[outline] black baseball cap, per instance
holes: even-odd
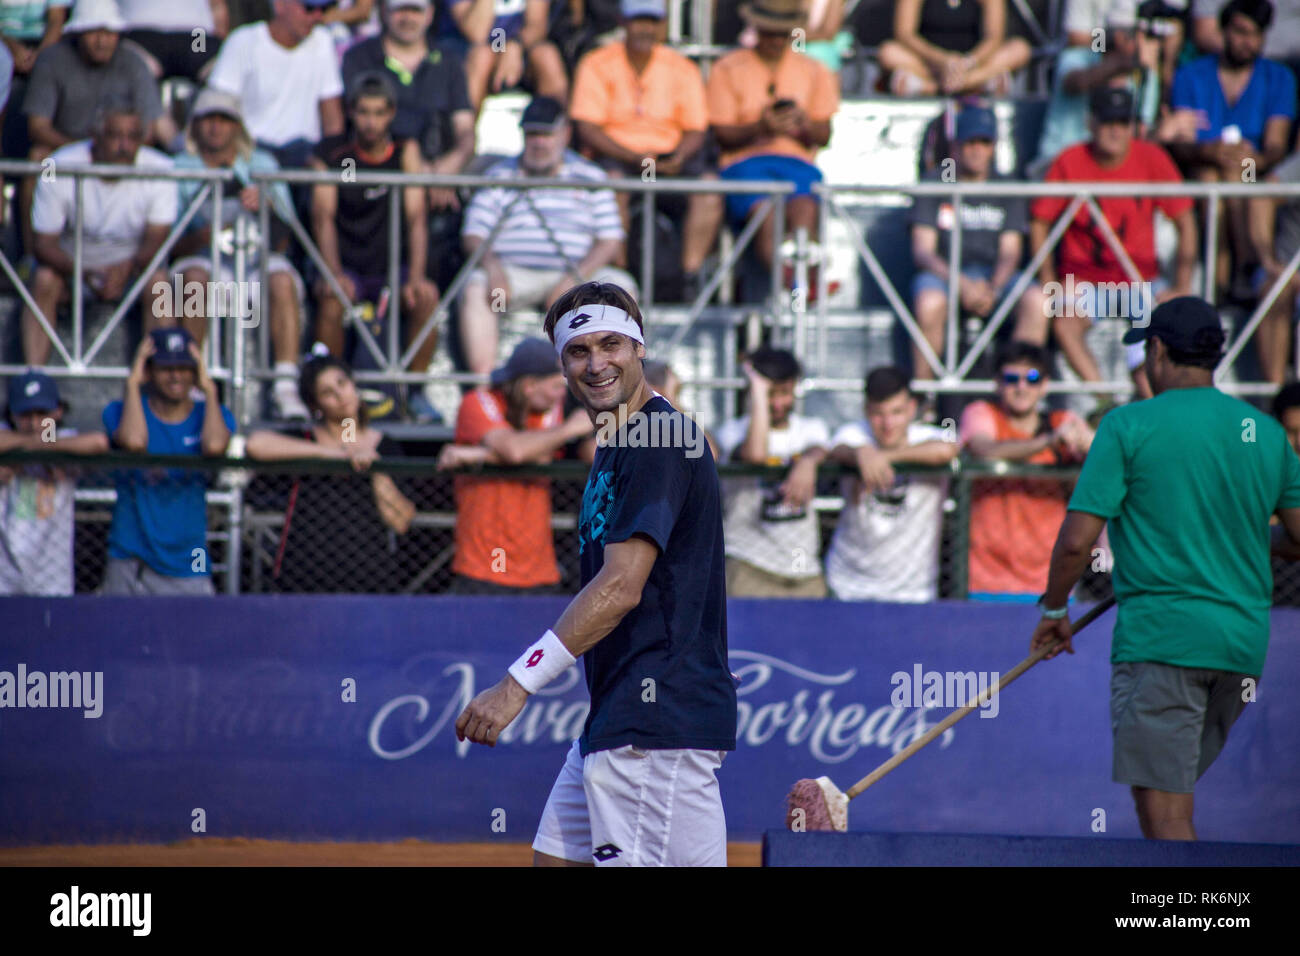
[[[195,360],[189,351],[189,345],[195,341],[188,331],[181,327],[154,329],[150,334],[154,343],[155,351],[148,360],[155,366],[196,366]]]
[[[499,386],[525,375],[544,376],[560,374],[561,370],[555,348],[549,341],[538,338],[525,338],[515,347],[505,365],[493,370],[490,376],[490,385]]]
[[[1106,86],[1095,89],[1090,96],[1090,111],[1094,118],[1100,122],[1131,121],[1134,117],[1134,99],[1132,93],[1126,88]]]
[[[1169,348],[1182,352],[1200,353],[1222,351],[1223,335],[1219,314],[1206,300],[1195,296],[1182,296],[1167,301],[1155,308],[1145,326],[1131,328],[1123,337],[1123,344],[1136,344],[1154,336],[1160,338]]]
[[[523,112],[520,122],[521,128],[526,131],[548,132],[559,126],[566,119],[565,106],[559,101],[550,97],[538,96],[533,98]]]

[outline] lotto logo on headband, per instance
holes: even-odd
[[[565,346],[575,337],[596,332],[613,332],[627,336],[644,345],[644,338],[634,318],[626,311],[610,305],[595,304],[580,306],[562,315],[555,325],[555,346],[558,354],[562,356]]]

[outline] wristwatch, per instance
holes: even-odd
[[[1037,606],[1040,610],[1043,618],[1051,620],[1058,620],[1066,617],[1069,612],[1068,604],[1059,608],[1048,608],[1046,604],[1046,592],[1039,597],[1037,602]]]

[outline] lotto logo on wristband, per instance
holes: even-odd
[[[531,668],[540,663],[545,653],[540,649],[538,649],[531,655],[526,664],[526,667]]]

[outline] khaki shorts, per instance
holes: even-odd
[[[828,594],[824,578],[821,574],[808,577],[783,577],[767,571],[738,558],[728,557],[726,561],[726,588],[728,597],[801,598],[825,598]]]
[[[1194,785],[1219,755],[1230,729],[1244,709],[1244,681],[1254,676],[1219,670],[1193,669],[1153,662],[1120,662],[1112,665],[1110,710],[1114,744],[1113,777],[1114,782],[1175,793],[1193,793]]]

